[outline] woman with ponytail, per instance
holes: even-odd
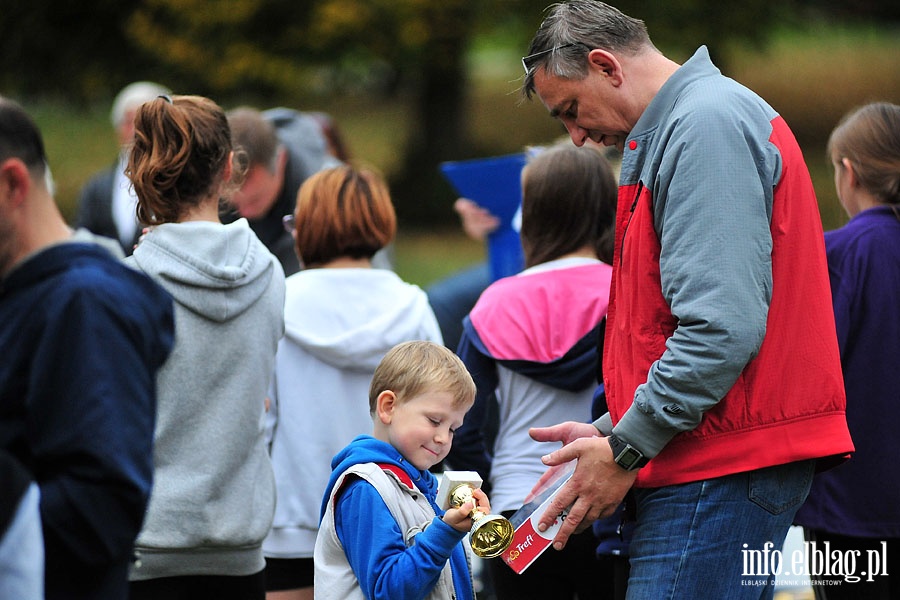
[[[243,172],[232,148],[230,128],[221,107],[209,99],[196,96],[162,96],[141,106],[135,118],[135,140],[126,171],[138,197],[137,216],[149,230],[127,262],[158,281],[174,297],[176,309],[176,345],[167,363],[159,372],[154,458],[154,484],[143,528],[136,542],[136,560],[130,574],[132,600],[158,598],[263,599],[265,594],[262,542],[271,526],[275,502],[274,478],[264,438],[263,421],[268,386],[278,341],[283,333],[284,276],[280,264],[254,234],[244,219],[225,225],[219,221],[219,203],[235,191]]]

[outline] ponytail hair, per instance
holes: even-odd
[[[226,163],[232,152],[231,134],[225,113],[214,101],[200,96],[160,96],[140,106],[135,117],[135,136],[125,173],[131,180],[138,199],[136,212],[139,222],[149,225],[178,222],[184,214],[214,194],[223,194],[231,182],[223,181]]]

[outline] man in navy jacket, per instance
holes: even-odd
[[[141,526],[151,486],[157,371],[170,354],[174,335],[172,299],[147,277],[123,265],[100,245],[75,242],[55,203],[41,136],[33,121],[19,105],[0,96],[0,349],[0,446],[21,462],[38,484],[45,551],[45,590],[47,599],[123,599],[127,597],[127,571],[133,559],[133,542]]]

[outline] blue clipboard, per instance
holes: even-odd
[[[500,227],[487,238],[487,248],[490,268],[493,281],[522,271],[524,258],[518,231],[512,225],[521,203],[521,173],[526,161],[525,153],[509,155],[470,160],[442,162],[440,166],[441,173],[451,184],[459,196],[470,199],[488,210],[500,220]]]

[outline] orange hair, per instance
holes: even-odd
[[[379,250],[391,242],[396,232],[396,216],[387,185],[381,176],[370,170],[358,170],[348,164],[318,172],[305,181],[298,192],[295,214],[296,228],[296,250],[305,268],[320,266],[340,257],[361,258],[370,258]]]

